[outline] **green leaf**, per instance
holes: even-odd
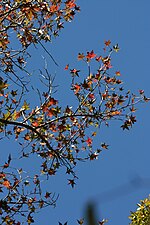
[[[24,103],[22,107],[21,106],[21,110],[29,110],[30,109],[29,105],[25,100]]]

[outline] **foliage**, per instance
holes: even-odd
[[[147,199],[141,200],[139,204],[137,204],[138,207],[136,211],[135,212],[131,212],[131,216],[130,214],[129,218],[131,221],[131,223],[129,224],[134,225],[149,225],[150,223],[150,198],[145,198]]]
[[[0,39],[1,59],[1,67],[4,67],[4,71],[7,72],[15,73],[14,66],[23,69],[23,65],[26,63],[25,58],[27,55],[26,49],[32,44],[36,45],[36,44],[40,43],[42,45],[41,41],[43,40],[46,42],[51,41],[52,37],[58,37],[60,30],[64,28],[63,24],[72,20],[76,12],[80,10],[78,6],[76,5],[74,0],[63,1],[61,0],[53,0],[49,1],[39,0],[18,0],[14,1],[6,0],[0,0],[1,5],[0,10],[0,31],[1,35]],[[12,31],[18,40],[18,44],[16,49],[12,46],[11,35]],[[21,82],[19,78],[16,73],[17,78]]]
[[[75,168],[78,162],[97,159],[102,150],[108,149],[108,144],[104,142],[96,148],[94,144],[94,138],[102,125],[108,126],[112,120],[121,121],[121,128],[129,130],[136,121],[135,111],[136,113],[135,104],[142,102],[146,102],[149,100],[145,95],[143,90],[139,90],[139,97],[129,92],[124,91],[123,84],[119,77],[121,72],[112,70],[112,54],[119,52],[119,44],[112,46],[110,40],[104,42],[104,52],[97,54],[92,50],[88,52],[78,54],[77,59],[83,62],[86,66],[88,70],[86,76],[78,68],[71,68],[68,64],[65,68],[66,72],[70,74],[70,87],[66,87],[66,90],[70,88],[75,99],[76,106],[68,105],[61,106],[60,102],[55,96],[54,78],[50,74],[46,66],[43,72],[40,67],[41,82],[45,84],[44,91],[35,88],[37,92],[36,96],[39,100],[38,106],[34,106],[32,100],[28,97],[28,92],[31,88],[30,81],[30,73],[27,68],[27,62],[32,63],[32,56],[29,52],[29,46],[35,46],[40,45],[49,55],[55,64],[58,65],[54,59],[44,46],[47,41],[51,42],[52,38],[58,36],[60,30],[64,28],[64,21],[69,22],[80,9],[75,2],[75,0],[66,0],[68,1],[56,0],[47,1],[41,0],[18,0],[14,1],[6,0],[0,0],[0,65],[2,74],[0,78],[0,129],[1,139],[16,140],[21,148],[21,152],[18,156],[17,160],[30,159],[32,156],[40,158],[41,163],[38,170],[34,175],[25,173],[24,168],[13,166],[13,162],[16,161],[11,152],[4,163],[1,164],[0,175],[0,191],[2,196],[0,202],[0,213],[2,217],[2,224],[12,224],[17,225],[22,224],[24,220],[29,224],[34,223],[33,215],[40,209],[51,205],[55,206],[58,196],[42,188],[41,181],[47,181],[49,177],[55,176],[60,168],[64,167],[69,176],[68,183],[72,188],[76,183],[77,175],[75,172]],[[97,69],[91,70],[93,64]],[[81,224],[82,220],[77,222]],[[15,37],[15,45],[13,41]]]

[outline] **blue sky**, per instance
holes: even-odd
[[[51,191],[61,194],[55,209],[49,208],[36,215],[37,220],[35,224],[51,225],[58,224],[58,220],[63,223],[67,221],[69,225],[76,224],[76,220],[84,216],[84,209],[87,202],[91,200],[95,202],[99,219],[106,218],[109,220],[107,224],[125,225],[129,223],[128,217],[131,211],[136,210],[136,204],[139,200],[148,196],[149,192],[150,182],[146,185],[140,188],[137,183],[134,189],[130,181],[139,177],[149,179],[149,161],[150,157],[149,146],[149,139],[150,121],[149,112],[150,106],[147,104],[138,106],[137,117],[138,121],[131,131],[122,131],[119,124],[112,123],[110,127],[100,130],[99,135],[96,141],[100,143],[104,141],[110,145],[109,150],[104,152],[100,155],[99,159],[93,162],[81,163],[77,168],[78,179],[76,187],[72,190],[67,184],[67,177],[65,177],[63,171],[56,176],[51,178],[47,188]],[[75,16],[75,20],[71,23],[65,24],[65,27],[58,38],[51,44],[47,44],[47,49],[61,66],[56,67],[42,49],[34,50],[34,59],[33,63],[35,68],[40,65],[42,54],[47,59],[49,70],[52,74],[56,74],[56,78],[55,83],[59,85],[58,89],[57,96],[63,104],[74,104],[72,98],[68,99],[68,93],[65,85],[69,83],[69,79],[63,69],[67,63],[80,68],[81,64],[77,63],[77,53],[84,52],[93,50],[97,53],[101,53],[104,41],[110,39],[113,44],[119,43],[120,48],[120,52],[113,56],[113,64],[116,69],[121,71],[123,81],[126,89],[137,93],[139,89],[144,89],[146,93],[150,96],[149,54],[150,50],[150,17],[149,13],[150,5],[150,0],[127,0],[123,1],[115,0],[78,0],[77,2],[81,8],[81,12]]]
[[[119,123],[113,125],[109,128],[100,131],[97,141],[107,141],[110,145],[109,150],[102,153],[102,154],[96,162],[80,164],[77,171],[79,178],[77,185],[72,191],[66,184],[65,177],[60,174],[52,180],[50,186],[60,193],[60,197],[56,209],[48,209],[44,212],[38,215],[38,225],[44,220],[44,225],[57,224],[57,221],[64,222],[68,220],[68,224],[76,224],[76,219],[84,216],[84,208],[86,203],[90,200],[96,201],[97,211],[99,218],[106,218],[109,220],[107,224],[129,224],[129,218],[130,210],[134,211],[139,200],[148,196],[149,192],[149,186],[139,187],[137,183],[135,188],[131,184],[131,180],[141,177],[142,179],[149,178],[149,160],[150,156],[149,147],[149,129],[150,125],[149,110],[149,104],[138,106],[137,117],[138,121],[131,131],[121,131]],[[77,2],[81,7],[81,11],[75,18],[73,22],[66,25],[59,38],[54,41],[48,48],[51,53],[59,63],[61,68],[53,68],[56,73],[56,79],[61,87],[57,94],[64,95],[64,102],[68,101],[65,85],[68,78],[62,70],[67,63],[71,65],[78,65],[76,60],[78,52],[85,52],[93,49],[97,54],[102,51],[104,40],[110,39],[114,44],[118,43],[121,49],[119,53],[113,57],[113,66],[121,72],[125,88],[137,93],[138,89],[144,89],[148,96],[150,93],[150,89],[149,85],[150,81],[149,67],[150,35],[150,18],[149,14],[150,4],[149,0],[125,0],[127,1],[111,0],[106,1],[102,0],[81,0]],[[50,67],[52,62],[49,62]]]

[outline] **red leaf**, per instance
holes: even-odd
[[[139,90],[140,95],[141,94],[144,94],[144,90]]]
[[[43,112],[48,112],[48,107],[45,105],[44,104],[42,108]]]
[[[93,50],[91,52],[87,52],[86,58],[88,59],[92,59],[96,57],[96,55]]]
[[[91,99],[94,99],[95,97],[93,93],[92,93],[87,96]]]
[[[102,58],[102,56],[98,56],[100,57],[96,57],[96,61],[98,61],[99,62]]]
[[[92,139],[90,138],[89,137],[86,141],[87,145],[90,146],[92,145]]]
[[[80,85],[76,84],[74,86],[75,94],[77,94],[80,90],[81,89]]]
[[[32,122],[32,126],[37,127],[39,126],[39,124],[36,120],[35,122]]]
[[[69,64],[67,64],[64,69],[64,70],[68,70],[69,66]]]

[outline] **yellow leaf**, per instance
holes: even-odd
[[[120,49],[118,44],[117,43],[114,47],[113,45],[113,50],[116,52],[118,52]]]
[[[10,85],[6,83],[8,81],[4,81],[2,77],[0,77],[0,92],[5,89]]]
[[[116,76],[120,76],[120,74],[121,76],[120,71],[116,71],[116,74],[115,72]]]

